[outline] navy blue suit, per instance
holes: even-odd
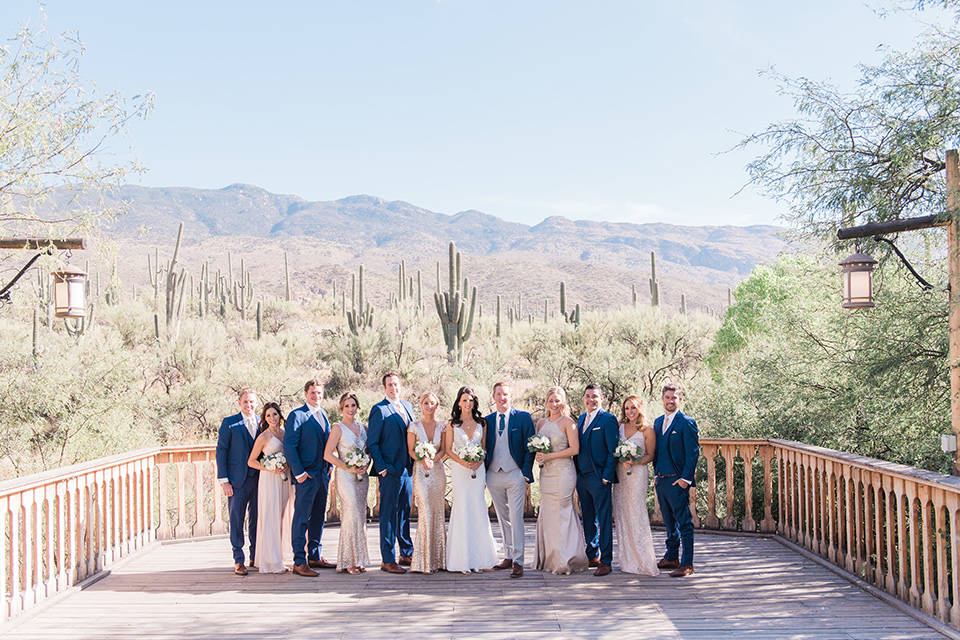
[[[288,414],[285,425],[284,444],[284,454],[295,478],[304,473],[310,475],[296,484],[296,491],[291,536],[295,564],[299,566],[321,559],[321,540],[325,518],[330,475],[330,464],[324,460],[323,455],[330,431],[329,419],[323,409],[319,407],[320,421],[315,417],[308,405],[304,405]]]
[[[528,484],[534,481],[532,467],[536,454],[527,449],[527,440],[535,434],[535,426],[530,414],[511,407],[508,413],[508,443],[511,457],[520,469]],[[493,412],[485,417],[487,428],[485,447],[487,454],[484,461],[485,465],[488,470],[492,461],[498,430],[497,420],[498,412]]]
[[[590,559],[599,557],[600,561],[608,565],[612,564],[613,535],[612,500],[612,484],[617,482],[615,450],[619,440],[619,423],[613,415],[601,409],[584,432],[584,424],[587,414],[581,415],[578,420],[579,452],[576,457],[577,473],[577,490],[580,501],[587,555]]]
[[[674,483],[681,478],[695,484],[696,469],[700,452],[696,421],[677,410],[666,434],[662,433],[665,416],[658,417],[654,423],[656,442],[653,463],[656,476],[656,491],[667,534],[665,560],[680,560],[681,565],[693,565],[693,553],[694,529],[689,504],[689,486],[685,489]]]
[[[399,543],[400,556],[413,556],[413,545],[410,533],[410,516],[412,492],[411,474],[413,462],[408,453],[406,432],[408,425],[414,420],[413,405],[401,399],[402,415],[387,398],[372,407],[368,420],[368,447],[373,463],[371,474],[378,476],[380,497],[379,524],[382,563],[396,562],[395,546]]]
[[[230,538],[233,549],[234,563],[244,564],[243,540],[243,531],[244,520],[249,512],[248,531],[251,563],[255,561],[257,522],[257,506],[259,470],[249,467],[248,461],[254,442],[244,422],[242,412],[223,419],[219,431],[216,449],[217,475],[218,479],[227,479],[233,487],[233,495],[228,498],[228,503]]]

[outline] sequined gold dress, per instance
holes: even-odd
[[[618,481],[613,488],[612,502],[620,568],[622,572],[655,576],[659,573],[649,520],[647,505],[648,483],[648,465],[632,464],[632,473],[628,475],[622,464],[617,464],[617,473]],[[626,440],[636,443],[641,451],[641,455],[645,455],[645,442],[642,432],[638,432]],[[620,425],[620,437],[624,439],[623,425]]]
[[[361,567],[370,563],[366,532],[367,500],[369,485],[369,476],[365,473],[359,475],[353,472],[336,469],[336,492],[340,507],[340,526],[338,547],[337,570],[344,571],[352,567]],[[359,423],[354,423],[354,427],[359,429],[359,435],[340,422],[341,436],[337,446],[337,453],[342,461],[353,448],[366,449],[366,427]]]
[[[446,473],[443,463],[436,464],[429,471],[429,477],[422,462],[415,462],[413,480],[413,500],[417,510],[417,522],[414,540],[414,548],[410,570],[414,572],[429,573],[445,568],[446,541],[445,514]],[[432,442],[440,450],[445,425],[438,422],[432,441],[428,438],[424,427],[419,420],[409,426],[408,431],[416,436],[418,442]]]
[[[533,568],[557,574],[569,574],[587,569],[589,564],[585,551],[583,527],[574,507],[573,494],[576,484],[576,472],[572,457],[549,459],[540,471],[540,485],[541,503],[537,521],[536,544]],[[570,447],[566,432],[557,422],[546,421],[537,433],[549,437],[553,451],[561,451]]]

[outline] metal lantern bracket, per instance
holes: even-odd
[[[933,285],[921,277],[904,255],[896,246],[893,241],[879,235],[875,235],[872,239],[876,242],[883,242],[889,244],[890,246],[901,261],[915,278],[924,291],[933,289]]]
[[[41,251],[32,257],[20,270],[13,279],[0,290],[0,307],[10,303],[12,290],[20,279],[39,258],[45,255],[51,255],[55,248],[51,246],[45,250]]]

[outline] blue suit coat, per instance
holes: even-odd
[[[250,435],[245,424],[241,412],[223,419],[219,430],[216,450],[217,478],[227,478],[235,491],[240,489],[248,477],[258,477],[259,471],[248,466],[248,460],[254,444],[254,439]]]
[[[656,446],[653,459],[654,471],[658,473],[662,472],[666,473],[660,463],[669,462],[682,479],[689,479],[695,486],[696,469],[700,453],[697,426],[695,420],[677,410],[666,435],[661,432],[665,416],[661,416],[654,421],[654,427],[656,438]],[[661,456],[666,456],[668,460],[663,460]]]
[[[617,461],[614,455],[619,439],[619,422],[610,412],[600,409],[586,433],[582,432],[587,413],[580,415],[577,424],[577,429],[579,440],[579,453],[577,457],[577,466],[579,474],[595,473],[602,479],[612,484],[617,482],[615,469]]]
[[[325,486],[329,486],[330,472],[330,464],[324,460],[323,456],[330,431],[329,420],[323,408],[319,410],[322,420],[318,421],[311,411],[309,405],[305,404],[287,415],[283,446],[286,459],[291,468],[294,477],[307,473],[314,478],[319,477]]]
[[[533,483],[532,465],[535,459],[535,453],[527,450],[527,440],[535,434],[535,426],[530,414],[511,407],[508,413],[509,417],[507,424],[507,434],[510,455],[521,470],[522,474],[528,483]],[[498,435],[498,412],[493,412],[485,417],[487,429],[485,447],[487,454],[485,458],[485,465],[488,470],[493,458],[493,453]]]
[[[406,422],[391,402],[385,398],[371,409],[368,420],[367,441],[373,464],[371,475],[378,475],[386,469],[388,475],[401,476],[405,469],[408,473],[412,470],[413,460],[408,454],[407,439],[407,425],[415,420],[412,403],[400,400],[407,413]]]

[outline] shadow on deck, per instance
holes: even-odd
[[[376,523],[368,526],[369,549],[374,563],[364,575],[352,576],[328,570],[311,579],[290,575],[233,575],[229,542],[224,537],[155,545],[114,566],[110,574],[83,589],[73,591],[5,629],[8,639],[141,638],[360,639],[400,637],[453,638],[649,638],[720,639],[724,638],[895,639],[945,638],[939,632],[772,538],[697,533],[694,577],[683,579],[641,577],[618,572],[599,579],[588,572],[566,577],[528,570],[522,579],[511,579],[503,572],[395,576],[380,572]],[[324,556],[336,558],[337,526],[329,526],[324,533]],[[534,523],[527,522],[528,564],[533,555]],[[654,531],[658,554],[663,548],[663,532]]]

